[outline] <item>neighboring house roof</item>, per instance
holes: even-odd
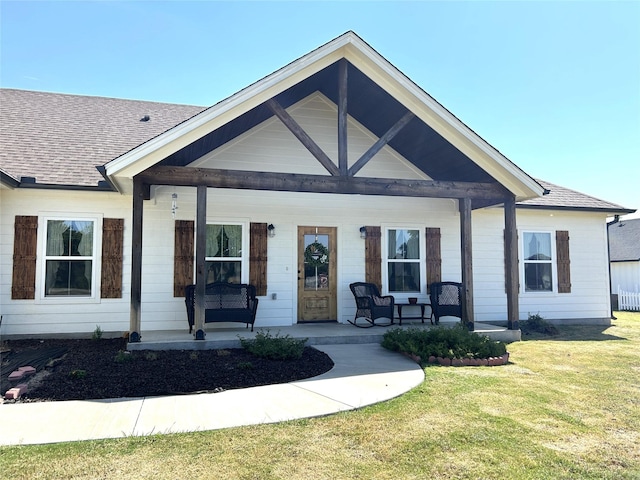
[[[519,208],[566,210],[602,211],[614,214],[624,214],[636,212],[632,209],[627,209],[619,205],[590,196],[579,192],[538,179],[537,181],[548,191],[547,195],[517,203]]]
[[[612,262],[631,261],[640,261],[640,218],[638,219],[622,220],[609,226],[610,259]]]
[[[202,111],[204,107],[189,106],[130,100],[7,89],[0,89],[0,166],[4,174],[16,180],[25,181],[25,177],[32,177],[40,185],[96,187],[105,178],[95,169]],[[140,121],[145,116],[149,117],[149,121]]]

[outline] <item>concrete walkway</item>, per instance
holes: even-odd
[[[290,383],[226,391],[219,393],[160,397],[109,399],[105,400],[5,404],[0,406],[0,445],[38,444],[185,432],[204,431],[239,426],[270,423],[320,416],[359,408],[396,397],[418,385],[424,380],[424,372],[415,362],[399,354],[387,351],[378,344],[338,344],[315,346],[331,357],[335,365],[329,372],[313,378]]]

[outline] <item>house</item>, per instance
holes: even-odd
[[[128,331],[132,342],[140,341],[141,332],[158,330],[187,331],[184,286],[222,280],[255,284],[260,301],[255,325],[270,327],[328,320],[345,323],[354,316],[355,304],[348,285],[357,281],[374,282],[400,303],[413,296],[426,301],[431,282],[448,280],[464,282],[464,308],[469,328],[476,322],[503,322],[513,330],[531,311],[555,322],[608,324],[610,317],[606,217],[634,211],[530,177],[411,81],[353,32],[348,32],[209,108],[4,89],[1,93],[0,152],[0,294],[3,335],[84,334],[98,326],[106,332]],[[203,322],[203,304],[196,301],[196,340],[217,327]]]
[[[611,286],[611,293],[614,299],[615,308],[617,307],[618,295],[619,291],[636,294],[640,294],[640,219],[635,219],[614,221],[610,223],[608,228],[610,252]]]

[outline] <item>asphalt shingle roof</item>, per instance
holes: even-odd
[[[623,220],[609,226],[610,257],[611,261],[640,261],[640,219],[632,219],[630,220]]]
[[[202,111],[204,107],[168,104],[152,102],[7,89],[0,89],[0,168],[8,175],[17,179],[24,177],[35,177],[38,184],[94,186],[104,177],[95,169]],[[146,114],[150,117],[146,122],[141,120]]]
[[[603,200],[542,180],[536,179],[549,193],[543,196],[517,203],[520,206],[535,208],[547,208],[577,210],[606,211],[625,213],[631,213],[632,211],[614,203]]]

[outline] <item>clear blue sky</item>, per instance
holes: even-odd
[[[348,30],[352,30],[469,126],[529,174],[627,207],[640,209],[640,1],[432,2],[242,2],[155,2],[151,1],[115,2],[0,1],[0,83],[2,87],[210,106]]]

